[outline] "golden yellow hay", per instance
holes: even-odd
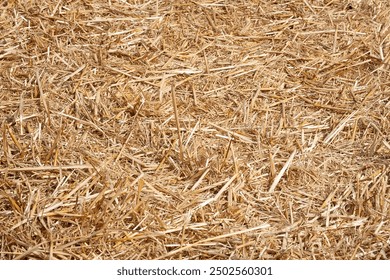
[[[0,259],[390,259],[390,5],[387,0],[349,1],[302,0],[282,1],[243,0],[155,1],[57,1],[1,1],[0,9]]]

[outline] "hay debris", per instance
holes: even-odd
[[[390,109],[390,41],[390,4],[384,0],[354,1],[145,1],[1,1],[0,10],[0,259],[361,259],[389,259],[390,255]]]

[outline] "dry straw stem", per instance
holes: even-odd
[[[175,121],[177,130],[179,146],[179,150],[180,160],[183,161],[183,148],[182,139],[181,135],[180,128],[179,116],[177,107],[175,90],[175,86],[174,84],[171,88],[172,92],[171,92],[173,108],[174,110]]]
[[[294,150],[291,154],[287,161],[284,165],[283,167],[275,178],[269,189],[269,192],[274,192],[275,189],[285,172],[287,171],[293,160],[296,153],[296,150]]]
[[[0,259],[350,259],[390,259],[390,253],[390,109],[390,22],[390,6],[387,0],[349,1],[232,1],[154,1],[78,1],[2,1],[0,10]]]

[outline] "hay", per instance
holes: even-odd
[[[112,1],[2,1],[0,7],[0,143],[0,259],[389,259],[390,255],[390,109],[390,36],[390,6],[386,0],[354,1]]]

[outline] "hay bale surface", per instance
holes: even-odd
[[[0,259],[390,259],[390,134],[390,20],[390,5],[387,0],[351,1],[305,0],[301,1],[84,1],[0,1]]]

